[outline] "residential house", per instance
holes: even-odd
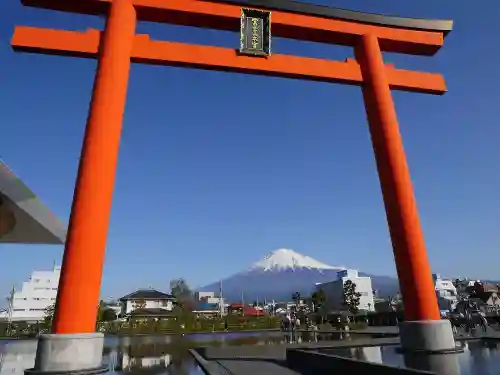
[[[152,289],[140,289],[119,299],[121,307],[121,316],[154,317],[168,316],[173,309],[175,298],[171,295]]]
[[[500,309],[500,300],[499,295],[495,292],[481,292],[474,295],[470,300],[474,301],[477,305],[479,309],[485,313],[497,313]]]
[[[433,274],[432,276],[433,278],[436,296],[438,300],[439,309],[443,312],[449,312],[454,311],[457,305],[458,301],[457,290],[451,279],[447,279],[443,278],[438,274]]]

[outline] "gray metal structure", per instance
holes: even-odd
[[[65,244],[67,228],[40,200],[10,169],[0,158],[0,225],[0,244],[51,244],[58,245]]]

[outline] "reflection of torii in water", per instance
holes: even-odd
[[[487,331],[488,323],[483,313],[479,309],[476,302],[467,299],[458,302],[455,311],[461,315],[457,320],[461,321],[465,320],[464,324],[457,324],[457,321],[453,325],[455,331],[457,326],[462,327],[466,333],[474,332],[477,326],[480,325],[485,333]]]

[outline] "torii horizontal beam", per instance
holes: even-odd
[[[272,36],[338,45],[354,46],[362,35],[369,34],[377,37],[382,51],[421,55],[433,55],[442,47],[444,36],[451,30],[453,22],[449,21],[402,18],[350,11],[290,1],[259,1],[255,0],[223,2],[204,0],[133,0],[132,2],[137,12],[137,21],[157,22],[221,30],[238,31],[240,27],[241,6],[254,7],[261,9],[272,10]],[[112,0],[22,0],[23,5],[81,14],[105,15]],[[253,4],[257,2],[262,5]]]
[[[187,44],[174,42],[151,40],[148,35],[136,35],[131,55],[132,62],[148,64],[183,67],[208,70],[216,70],[317,81],[339,83],[362,86],[363,80],[360,67],[357,61],[349,58],[345,62],[276,54],[265,59],[239,55],[236,50],[227,48]],[[76,57],[97,58],[101,31],[91,29],[86,32],[65,31],[30,27],[17,26],[11,44],[15,50],[29,52],[45,54],[53,54]],[[440,95],[447,91],[445,81],[441,74],[429,73],[397,69],[392,65],[386,65],[386,72],[391,89]]]

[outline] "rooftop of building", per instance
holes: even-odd
[[[173,300],[175,299],[173,295],[164,293],[154,289],[140,289],[136,291],[120,298],[119,301],[136,300]]]

